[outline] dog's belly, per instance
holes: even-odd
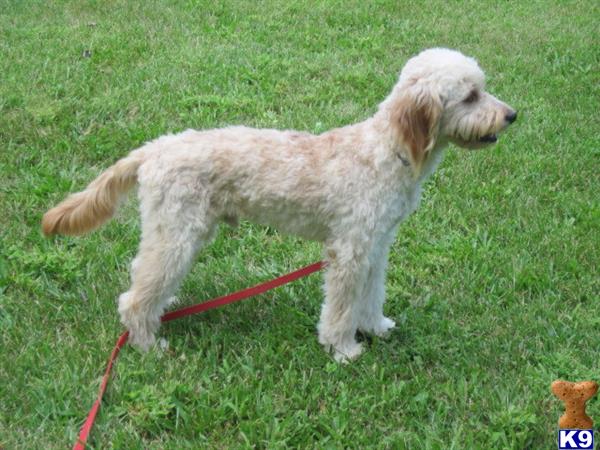
[[[257,208],[241,211],[240,218],[248,220],[256,224],[270,226],[285,234],[297,236],[306,239],[321,242],[325,241],[329,234],[329,227],[323,223],[315,213],[311,213],[298,209],[279,206],[274,206],[267,209]]]

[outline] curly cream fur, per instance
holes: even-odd
[[[450,49],[428,49],[408,61],[390,95],[382,102],[374,116],[362,122],[317,135],[302,132],[234,127],[204,131],[191,130],[160,138],[131,153],[102,174],[82,192],[73,195],[43,216],[44,233],[80,234],[98,226],[112,215],[119,197],[137,181],[142,221],[142,237],[139,252],[132,264],[132,286],[119,299],[120,318],[130,331],[130,342],[146,350],[153,344],[163,310],[191,265],[198,250],[209,242],[219,222],[245,219],[323,243],[327,265],[324,288],[325,297],[318,329],[320,342],[340,360],[352,359],[362,353],[361,345],[354,340],[357,329],[382,336],[394,327],[394,322],[383,315],[385,271],[388,253],[399,223],[418,206],[422,181],[435,169],[449,141],[468,148],[481,148],[514,119],[514,110],[484,91],[484,76],[474,60]]]

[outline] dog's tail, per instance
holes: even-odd
[[[115,211],[120,198],[137,183],[137,170],[144,160],[139,152],[135,152],[120,160],[101,174],[87,186],[85,190],[71,195],[55,207],[46,212],[42,220],[42,232],[48,236],[56,234],[75,235],[83,234],[98,227],[111,218]]]

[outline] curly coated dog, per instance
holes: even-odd
[[[379,106],[374,116],[361,122],[316,135],[302,132],[250,128],[238,126],[202,131],[190,130],[159,138],[130,153],[96,178],[84,191],[73,194],[43,216],[42,226],[45,234],[82,234],[99,226],[113,215],[120,197],[137,183],[141,214],[142,237],[139,252],[131,264],[131,288],[119,297],[120,318],[130,332],[130,343],[147,350],[153,344],[163,311],[193,262],[198,250],[210,241],[220,221],[235,223],[242,218],[323,243],[326,268],[324,288],[325,298],[318,327],[319,340],[339,361],[355,358],[363,351],[355,337],[357,330],[384,336],[396,323],[383,315],[385,273],[389,250],[400,222],[418,207],[422,182],[433,172],[450,142],[465,148],[480,148],[496,142],[498,134],[517,118],[515,110],[485,91],[485,77],[475,60],[453,50],[436,48],[423,51],[408,61],[390,95]]]

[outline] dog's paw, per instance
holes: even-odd
[[[121,322],[129,331],[128,340],[129,344],[146,353],[156,342],[156,333],[160,325],[160,317],[158,313],[150,313],[146,310],[141,308],[140,303],[135,303],[133,295],[129,292],[125,292],[119,298],[119,310]]]
[[[382,317],[381,321],[373,329],[373,334],[380,337],[384,338],[389,336],[391,332],[396,325],[395,321],[386,317]]]
[[[355,343],[351,346],[344,346],[343,350],[334,349],[334,359],[338,362],[346,364],[357,358],[362,353],[364,349],[362,343]]]
[[[347,364],[358,357],[364,350],[363,345],[360,343],[355,342],[347,344],[340,346],[332,347],[334,360],[339,363]]]
[[[167,339],[163,338],[159,338],[157,342],[157,345],[160,350],[164,352],[167,352],[169,349],[169,342]]]
[[[153,333],[144,332],[144,331],[130,329],[129,332],[129,339],[128,337],[129,344],[143,352],[148,352],[155,343],[156,339]]]
[[[179,298],[175,296],[172,296],[168,298],[166,302],[166,307],[171,307],[179,303]]]
[[[396,324],[393,320],[383,316],[373,325],[373,321],[363,324],[359,326],[359,330],[363,332],[368,334],[372,334],[383,338],[388,337],[392,330]]]

